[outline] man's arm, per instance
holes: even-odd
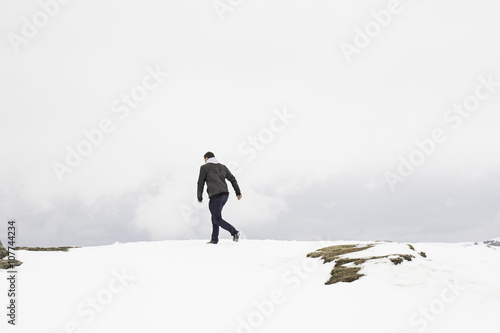
[[[236,196],[238,197],[238,200],[241,199],[241,192],[239,186],[235,177],[234,176],[226,166],[227,174],[226,179],[230,181],[235,192],[236,192]]]
[[[200,172],[197,185],[197,193],[198,201],[201,202],[202,202],[203,198],[203,192],[204,186],[206,179],[206,172],[203,167],[200,167]]]

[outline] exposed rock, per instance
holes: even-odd
[[[0,261],[0,269],[10,269],[14,266],[19,266],[23,263],[21,261],[17,260],[16,260],[13,262],[12,263],[7,260],[3,259],[1,260]]]
[[[411,261],[415,256],[407,254],[391,254],[383,256],[377,256],[358,258],[350,258],[340,257],[340,256],[351,253],[366,250],[376,245],[374,244],[364,245],[354,244],[349,244],[345,245],[337,245],[323,248],[311,253],[307,254],[307,257],[323,259],[324,263],[335,261],[335,265],[331,273],[331,278],[324,284],[328,285],[340,282],[353,282],[364,276],[364,274],[359,273],[361,266],[367,261],[382,259],[389,259],[394,265],[398,265],[405,261]],[[412,250],[416,252],[412,245],[408,244]],[[424,256],[423,252],[419,253]]]
[[[15,247],[14,250],[19,251],[17,250],[36,251],[59,251],[68,252],[68,250],[72,248],[76,248],[78,247],[64,246],[62,247],[50,247],[46,248],[42,247]]]
[[[7,256],[8,255],[8,251],[6,249],[3,245],[1,241],[0,242],[0,259],[1,259]]]

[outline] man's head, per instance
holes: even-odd
[[[210,152],[207,152],[204,156],[205,161],[206,163],[208,159],[214,157],[215,157],[214,153]]]

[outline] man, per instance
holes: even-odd
[[[205,164],[201,166],[199,175],[197,196],[200,203],[204,200],[202,196],[205,182],[207,183],[207,192],[209,196],[209,209],[211,213],[212,227],[212,234],[211,239],[208,244],[218,244],[219,227],[221,227],[229,232],[233,237],[233,241],[237,242],[240,236],[240,232],[222,218],[222,210],[228,199],[229,195],[226,179],[230,181],[239,201],[242,196],[236,179],[225,165],[219,163],[212,152],[207,152],[204,156]]]

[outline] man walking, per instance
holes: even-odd
[[[242,196],[236,179],[225,165],[219,163],[212,152],[207,152],[204,156],[205,164],[201,166],[198,182],[197,196],[200,203],[203,201],[203,190],[205,182],[207,183],[207,191],[209,198],[209,209],[211,213],[212,227],[212,235],[209,244],[218,244],[219,227],[221,227],[229,232],[233,237],[233,241],[237,242],[240,236],[240,232],[222,218],[222,210],[228,199],[229,195],[226,179],[230,181],[239,201]]]

